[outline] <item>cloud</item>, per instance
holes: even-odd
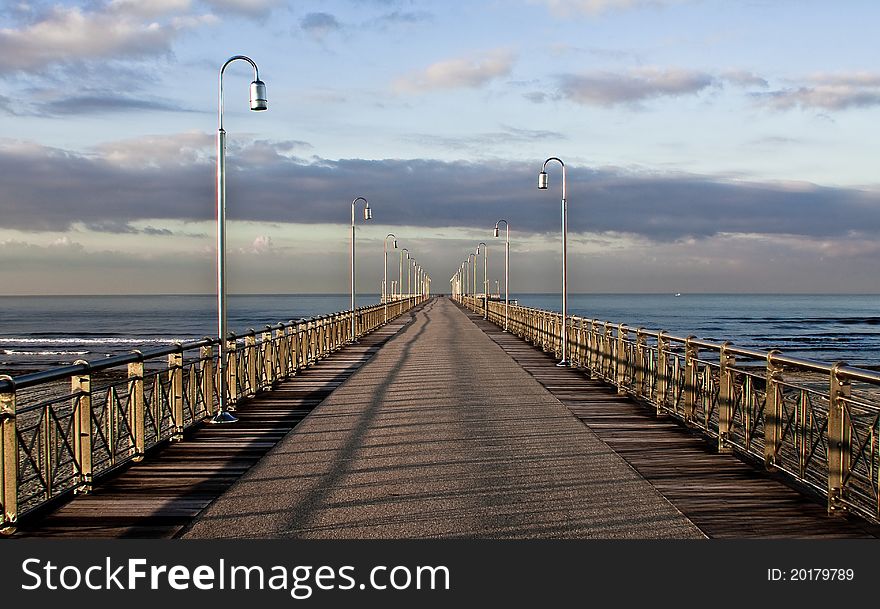
[[[519,233],[556,233],[558,229],[558,173],[551,173],[551,193],[537,191],[534,182],[542,157],[531,164],[500,161],[445,162],[428,159],[387,159],[383,160],[299,158],[290,155],[288,143],[244,142],[228,155],[228,219],[301,224],[348,223],[352,196],[363,195],[370,200],[375,222],[423,227],[492,226],[499,217],[510,217]],[[795,235],[818,239],[849,239],[852,234],[880,234],[880,195],[877,191],[816,186],[812,184],[744,182],[690,174],[661,174],[568,166],[569,221],[572,232],[628,232],[654,242],[670,242],[690,238],[710,238],[723,234]],[[86,155],[22,142],[0,140],[0,204],[5,228],[32,231],[65,231],[76,223],[124,227],[134,222],[211,220],[214,216],[214,160],[208,134],[182,134],[180,138],[152,139],[139,145],[136,139]],[[522,138],[546,135],[526,131]]]
[[[502,126],[498,131],[479,133],[462,136],[449,136],[433,134],[415,134],[407,135],[404,139],[424,145],[430,145],[455,150],[467,150],[477,153],[482,152],[486,147],[503,146],[514,146],[519,144],[549,141],[557,141],[569,139],[566,135],[556,131],[523,129],[506,126]]]
[[[684,0],[531,0],[535,3],[544,4],[555,14],[562,16],[580,15],[594,16],[615,11],[633,9],[639,9],[647,7],[662,7],[680,3]]]
[[[308,13],[301,21],[300,26],[302,29],[314,37],[320,39],[332,32],[339,31],[342,27],[340,23],[333,14],[321,12]]]
[[[875,73],[857,72],[859,73],[822,74],[809,77],[799,86],[774,90],[763,93],[755,93],[754,98],[762,105],[771,109],[783,111],[798,108],[809,110],[839,111],[855,108],[866,108],[880,105],[880,74]]]
[[[617,73],[600,71],[575,74],[564,74],[558,77],[559,95],[563,98],[584,105],[609,106],[622,105],[635,105],[648,100],[666,97],[677,97],[696,94],[718,83],[717,79],[709,73],[679,69],[635,68],[626,73]],[[531,93],[533,101],[542,101],[542,97]]]
[[[271,236],[265,235],[258,235],[253,241],[248,248],[242,249],[243,253],[249,253],[259,255],[269,253],[274,250],[274,245]]]
[[[755,87],[766,88],[770,85],[766,79],[752,72],[744,70],[728,70],[721,73],[719,77],[720,79],[738,86],[745,87]]]
[[[211,7],[215,12],[235,14],[255,18],[262,18],[267,16],[273,10],[283,4],[283,0],[201,0],[207,5]]]
[[[135,98],[119,94],[113,90],[107,92],[62,98],[35,105],[34,112],[41,116],[61,116],[72,115],[105,114],[113,112],[190,112],[194,111],[168,100]]]
[[[106,143],[97,147],[96,152],[106,163],[125,168],[161,167],[187,166],[208,164],[215,155],[215,136],[203,132],[191,131],[169,135],[152,135]]]
[[[437,62],[420,71],[398,79],[394,83],[394,90],[406,92],[418,92],[430,90],[466,88],[479,88],[500,77],[507,76],[512,68],[514,58],[508,50],[495,50],[470,58],[457,58]]]
[[[384,14],[375,19],[375,23],[381,26],[409,26],[418,25],[424,23],[428,23],[434,20],[433,14],[425,11],[405,11],[395,10]]]
[[[64,64],[82,60],[141,58],[169,53],[172,41],[185,30],[196,25],[213,22],[214,17],[208,16],[178,20],[173,19],[177,12],[188,7],[188,3],[171,0],[162,0],[157,3],[142,3],[130,1],[116,1],[91,11],[76,7],[54,6],[36,20],[20,27],[0,29],[0,53],[6,58],[0,65],[0,72],[27,71],[39,70],[54,64]],[[168,17],[164,22],[154,20],[161,15]]]

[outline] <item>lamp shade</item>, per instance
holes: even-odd
[[[250,109],[253,111],[263,111],[267,110],[267,93],[266,84],[260,80],[254,80],[250,86]]]
[[[548,189],[548,174],[543,171],[539,173],[538,180],[538,189]]]

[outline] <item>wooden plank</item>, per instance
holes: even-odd
[[[240,403],[235,413],[239,420],[235,425],[202,424],[186,432],[184,441],[165,445],[149,453],[144,460],[98,481],[92,494],[74,497],[52,511],[32,514],[21,521],[15,537],[102,537],[170,538],[176,536],[205,508],[224,492],[328,396],[374,355],[386,342],[411,320],[411,314],[405,314],[361,338],[359,343],[342,348],[269,391],[264,391]]]
[[[878,537],[879,528],[856,517],[828,517],[824,503],[806,489],[796,489],[779,475],[774,475],[741,460],[734,455],[718,454],[710,441],[670,417],[658,418],[653,409],[616,394],[615,388],[593,379],[583,369],[559,368],[553,356],[467,311],[470,319],[559,400],[578,418],[630,464],[710,538],[849,538]]]

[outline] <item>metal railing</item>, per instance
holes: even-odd
[[[778,470],[826,497],[829,514],[850,511],[874,521],[880,520],[880,444],[880,373],[839,363],[832,364],[784,355],[780,350],[764,351],[686,337],[571,315],[565,329],[572,366],[585,369],[592,377],[616,386],[619,394],[630,396],[655,408],[657,413],[671,415],[717,440],[719,452],[733,451],[760,459],[768,469]],[[561,314],[512,304],[509,309],[509,331],[558,356],[562,351]],[[504,303],[489,301],[489,321],[504,326]],[[483,315],[485,305],[481,298],[458,297],[459,302]]]
[[[0,376],[0,532],[11,535],[19,518],[61,495],[90,492],[95,477],[128,463],[141,461],[148,450],[165,441],[181,441],[185,430],[214,415],[219,407],[218,339],[207,339],[144,352],[135,352],[91,362],[79,361],[72,365],[16,377]],[[233,405],[296,374],[344,345],[350,336],[351,311],[266,326],[262,333],[251,330],[240,337],[228,336],[226,379],[228,405]],[[356,336],[363,336],[392,319],[425,299],[409,298],[356,309]]]

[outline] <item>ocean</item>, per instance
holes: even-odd
[[[641,326],[651,330],[665,330],[674,335],[684,337],[691,335],[707,340],[721,342],[728,340],[738,346],[764,350],[779,349],[789,355],[829,362],[843,361],[856,366],[880,366],[880,295],[828,295],[702,294],[570,294],[568,300],[568,314],[617,323],[624,323],[633,329]],[[557,294],[528,294],[517,297],[520,305],[561,311],[561,296]]]
[[[766,350],[777,348],[791,355],[831,362],[842,360],[856,366],[880,366],[880,295],[793,295],[651,294],[574,294],[569,296],[569,314],[665,331],[681,336],[693,335],[715,341],[731,340],[736,345]],[[169,295],[157,296],[0,296],[0,373],[13,375],[68,364],[79,359],[96,360],[138,349],[143,350],[216,335],[216,301],[213,295]],[[317,294],[313,295],[233,295],[228,298],[230,331],[240,334],[251,328],[262,329],[265,325],[349,309],[348,294]],[[554,310],[562,309],[559,294],[511,294],[523,305]],[[358,296],[358,306],[376,304],[379,298],[373,293]]]

